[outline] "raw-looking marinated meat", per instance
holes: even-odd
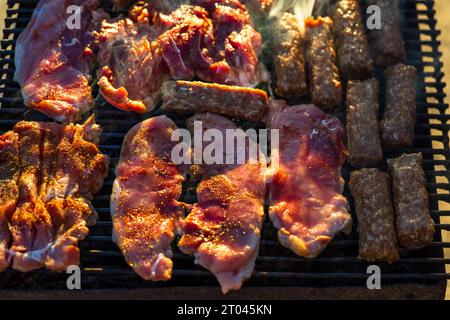
[[[359,247],[359,258],[370,262],[375,261],[382,261],[393,262],[399,260],[399,255],[395,225],[394,210],[391,195],[390,179],[388,174],[375,169],[363,169],[352,172],[349,184],[350,189],[354,199],[358,221]]]
[[[416,119],[416,102],[417,80],[417,72],[416,67],[402,64],[398,64],[387,68],[384,72],[385,82],[385,87],[386,105],[383,118],[381,122],[381,133],[384,146],[390,148],[395,148],[408,147],[413,145]]]
[[[98,49],[97,60],[100,66],[98,72],[100,92],[105,99],[114,106],[122,110],[143,113],[154,109],[159,100],[160,94],[160,86],[166,77],[167,71],[162,62],[161,50],[156,40],[158,35],[157,31],[153,30],[148,19],[149,11],[147,10],[137,17],[142,20],[136,21],[130,18],[104,20],[100,31],[95,36]]]
[[[99,0],[43,0],[37,5],[30,22],[17,40],[15,52],[15,63],[16,69],[14,78],[21,85],[22,93],[26,105],[43,113],[59,122],[70,122],[79,120],[82,114],[90,110],[94,106],[89,82],[91,78],[90,74],[95,57],[92,50],[88,47],[92,40],[91,31],[104,14],[101,9],[96,10],[99,4]],[[73,5],[77,6],[81,9],[80,26],[73,28],[69,27],[72,17],[68,8]]]
[[[309,84],[309,89],[312,101],[316,105],[321,108],[327,110],[333,109],[340,105],[342,97],[342,86],[337,65],[336,54],[332,32],[332,19],[319,17],[318,19],[311,18],[306,21],[306,56]]]
[[[101,129],[99,125],[95,124],[95,120],[92,116],[82,125],[72,125],[60,128],[46,128],[46,137],[49,149],[53,144],[52,140],[60,141],[55,149],[46,154],[45,143],[42,153],[49,164],[48,170],[51,174],[41,192],[41,196],[52,218],[54,234],[52,243],[48,250],[45,260],[45,264],[48,269],[61,272],[71,265],[78,265],[80,257],[77,245],[79,240],[83,240],[89,232],[88,226],[94,225],[97,219],[97,214],[90,202],[94,194],[99,192],[108,173],[109,163],[108,157],[100,152],[98,145],[100,139]]]
[[[202,71],[199,75],[200,79],[211,82],[248,87],[256,86],[261,80],[261,74],[259,56],[261,54],[263,45],[261,35],[254,29],[253,22],[246,7],[236,0],[213,0],[208,2],[209,11],[213,20],[215,40],[208,49],[212,54],[213,63],[210,65],[208,70]]]
[[[9,267],[12,258],[8,251],[11,239],[11,235],[8,227],[11,217],[15,210],[17,204],[19,191],[18,186],[18,179],[20,175],[19,148],[19,137],[17,133],[10,131],[0,136],[0,273]]]
[[[345,161],[346,150],[344,145],[345,131],[338,119],[325,113],[314,105],[301,105],[289,107],[282,103],[277,101],[272,104],[273,109],[268,120],[268,127],[279,130],[279,150],[271,150],[273,160],[274,152],[278,152],[278,166],[270,165],[273,177],[270,187],[269,202],[269,216],[278,231],[278,237],[281,244],[290,249],[298,255],[309,258],[314,258],[324,249],[336,234],[342,231],[346,233],[350,231],[352,222],[348,209],[347,199],[342,195],[344,183],[341,173],[341,168]]]
[[[405,46],[400,27],[400,17],[399,4],[398,0],[368,0],[366,5],[375,5],[380,8],[381,20],[381,28],[370,30],[369,37],[372,54],[376,65],[386,67],[398,63],[404,62],[406,58]]]
[[[2,176],[0,187],[10,187],[10,193],[2,193],[2,197],[5,201],[0,208],[1,218],[0,230],[1,258],[0,262],[4,268],[12,261],[12,267],[25,273],[45,266],[49,269],[63,272],[68,266],[79,264],[79,252],[77,241],[84,239],[88,232],[86,225],[95,223],[96,214],[89,202],[95,193],[99,191],[108,172],[108,158],[100,153],[97,146],[101,129],[91,116],[84,125],[62,125],[55,123],[31,122],[20,121],[13,130],[3,135],[0,144],[0,172]],[[4,227],[8,225],[9,233]],[[6,256],[3,251],[7,249]],[[10,165],[8,171],[6,165]]]
[[[347,83],[347,95],[346,99],[347,105],[347,138],[349,154],[348,159],[349,163],[355,167],[372,167],[378,165],[383,159],[383,155],[381,143],[379,122],[378,118],[379,108],[379,85],[375,77],[364,81],[360,81],[352,80]]]
[[[306,76],[305,51],[305,40],[296,16],[288,12],[284,12],[280,17],[275,19],[273,26],[272,44],[274,65],[276,81],[276,94],[283,98],[298,97],[304,96],[308,94],[308,88]]]
[[[365,28],[359,6],[358,0],[339,0],[334,8],[332,17],[333,23],[333,31],[337,54],[339,70],[341,75],[344,79],[365,79],[371,76],[373,72],[373,62],[370,55],[369,46],[365,31]]]
[[[208,269],[215,275],[221,286],[223,293],[239,289],[244,281],[250,277],[254,268],[259,246],[262,223],[264,218],[265,173],[266,165],[265,158],[261,153],[254,158],[250,156],[248,142],[242,150],[238,148],[239,140],[244,139],[249,142],[249,137],[242,131],[235,131],[235,137],[232,147],[223,140],[223,157],[227,157],[227,150],[234,150],[234,159],[233,164],[217,164],[200,166],[192,175],[203,178],[197,189],[197,202],[183,224],[183,235],[179,243],[181,251],[195,256],[195,262]],[[196,121],[201,122],[203,130],[213,129],[221,131],[222,137],[226,137],[226,129],[237,129],[234,123],[220,115],[209,114],[197,114],[188,120],[188,126],[192,131]],[[238,157],[245,157],[244,161],[238,163]],[[208,143],[204,143],[204,151],[208,147]]]
[[[120,161],[116,169],[116,177],[111,198],[111,206],[114,240],[118,245],[129,265],[145,280],[160,281],[169,280],[172,275],[172,254],[171,243],[175,237],[184,213],[184,206],[177,200],[181,197],[182,183],[184,179],[184,168],[175,164],[171,159],[171,153],[176,143],[171,140],[172,132],[177,129],[173,121],[165,116],[160,116],[146,120],[132,128],[127,134],[123,143]]]
[[[163,53],[163,57],[173,79],[191,80],[196,77],[204,81],[231,85],[248,86],[253,86],[260,82],[260,69],[259,56],[262,51],[262,39],[260,34],[254,29],[252,20],[245,6],[236,0],[197,0],[191,1],[191,5],[182,5],[168,14],[159,13],[157,26],[162,30],[159,39],[159,45]]]
[[[190,113],[201,112],[212,112],[228,116],[232,118],[244,119],[256,122],[261,121],[267,109],[268,98],[266,93],[262,90],[232,86],[206,83],[200,82],[178,81],[174,82],[165,82],[162,89],[163,101],[162,110],[172,112],[186,112]]]
[[[434,226],[434,222],[430,214],[429,203],[429,196],[426,187],[427,183],[425,173],[422,167],[423,157],[420,152],[415,154],[405,154],[400,157],[388,160],[389,172],[392,178],[393,199],[396,212],[397,232],[399,244],[409,249],[419,249],[424,247],[432,242],[435,230]]]

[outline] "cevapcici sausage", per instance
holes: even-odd
[[[410,249],[418,249],[423,247],[432,242],[434,233],[434,223],[430,215],[429,202],[429,196],[426,187],[426,177],[422,165],[423,158],[420,152],[415,154],[405,154],[398,158],[388,160],[389,171],[392,178],[393,196],[396,213],[397,229],[399,243],[403,246]]]
[[[359,258],[368,261],[384,261],[393,262],[399,259],[399,254],[395,229],[394,209],[392,203],[389,175],[377,169],[363,169],[352,172],[349,185],[352,194],[355,202],[356,211],[358,222],[359,244]]]
[[[382,141],[386,147],[393,148],[407,147],[413,145],[416,116],[416,98],[417,76],[417,71],[415,67],[403,64],[397,64],[386,69],[384,73],[386,89],[385,95],[386,97],[386,106],[383,119],[381,123]]]
[[[390,66],[390,65],[405,61],[405,47],[403,37],[400,28],[400,15],[398,1],[394,0],[368,0],[367,5],[375,5],[380,8],[381,18],[381,28],[370,30],[369,37],[372,55],[376,65],[384,67]]]
[[[343,78],[348,79],[365,79],[371,76],[373,72],[373,62],[370,55],[369,45],[367,39],[358,0],[340,0],[334,7],[332,18],[333,20],[333,31],[337,54],[339,70]]]
[[[340,80],[339,71],[336,62],[336,52],[334,46],[334,42],[331,29],[333,24],[331,19],[327,17],[324,18],[320,17],[318,19],[310,18],[306,21],[306,37],[307,41],[306,56],[309,81],[309,87],[312,103],[321,108],[327,110],[332,109],[340,105],[342,97],[342,85]]]
[[[347,87],[347,135],[349,154],[349,163],[355,167],[372,167],[378,165],[382,160],[383,156],[380,136],[378,116],[379,105],[378,101],[379,97],[379,85],[375,77],[364,81],[357,81],[353,80],[348,82]]]
[[[202,82],[180,81],[168,81],[163,84],[162,89],[163,102],[162,109],[165,111],[194,113],[197,112],[213,112],[233,118],[248,120],[256,122],[261,121],[267,109],[268,98],[266,93],[261,90],[249,88],[207,83]]]
[[[304,96],[308,94],[308,90],[305,66],[305,50],[304,37],[297,19],[293,14],[286,12],[274,20],[273,27],[272,47],[274,56],[274,64],[276,80],[276,94],[284,98]]]

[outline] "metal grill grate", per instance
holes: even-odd
[[[424,167],[426,171],[431,208],[437,231],[432,245],[417,251],[400,250],[401,260],[391,265],[383,263],[378,264],[382,271],[382,288],[406,288],[401,297],[413,297],[421,294],[418,288],[433,292],[432,297],[442,297],[446,279],[450,278],[445,271],[445,264],[450,264],[450,259],[443,258],[443,248],[450,248],[450,243],[441,242],[441,230],[450,231],[450,224],[440,224],[440,217],[450,216],[450,211],[439,211],[439,203],[450,203],[450,176],[447,171],[450,166],[450,152],[448,135],[450,115],[445,112],[448,106],[444,104],[444,84],[442,78],[438,36],[432,1],[428,0],[401,1],[401,10],[404,16],[402,30],[406,43],[408,63],[417,67],[419,72],[417,123],[414,147],[402,150],[386,150],[385,158],[397,156],[404,152],[422,152],[424,156]],[[121,145],[124,135],[133,125],[157,113],[144,117],[119,111],[97,99],[94,112],[103,128],[101,149],[112,158],[110,174],[103,189],[95,198],[94,203],[100,218],[96,226],[92,227],[88,238],[80,243],[81,253],[82,283],[83,289],[123,289],[154,288],[148,292],[160,292],[156,288],[170,288],[182,292],[183,288],[200,289],[217,294],[219,290],[216,280],[209,272],[195,265],[191,257],[181,254],[174,245],[174,279],[165,283],[144,282],[127,266],[121,254],[111,239],[111,224],[109,204],[109,198],[114,177],[113,170],[118,160]],[[301,288],[321,288],[324,297],[339,292],[340,297],[351,296],[355,288],[363,289],[362,297],[369,291],[365,287],[367,276],[366,270],[369,264],[358,260],[358,238],[355,225],[350,236],[339,235],[317,259],[310,260],[299,257],[279,245],[274,228],[267,220],[264,226],[260,252],[253,277],[244,284],[245,288],[263,288],[267,291],[274,287],[297,288],[300,295],[306,293]],[[10,130],[18,120],[49,120],[44,116],[23,106],[18,84],[13,81],[14,65],[14,47],[16,39],[29,20],[37,1],[27,0],[8,0],[7,15],[0,54],[0,132]],[[67,274],[55,274],[45,270],[24,274],[9,270],[0,276],[0,289],[42,289],[65,290]],[[186,201],[191,202],[196,189],[192,186],[186,186]],[[384,89],[380,70],[376,70],[382,93]],[[348,180],[350,168],[345,167],[343,176]],[[178,125],[184,126],[184,118],[175,118]],[[337,289],[335,293],[329,293],[324,287]],[[234,297],[246,293],[244,288],[240,293],[233,293]],[[344,194],[351,200],[347,187]],[[385,106],[382,98],[381,109]],[[351,203],[355,223],[354,209]]]

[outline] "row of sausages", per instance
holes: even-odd
[[[382,22],[379,29],[371,30],[369,36],[370,42],[367,38],[364,21],[358,0],[339,0],[331,9],[328,17],[310,18],[306,20],[304,33],[295,15],[285,12],[273,22],[274,36],[272,40],[273,61],[276,80],[275,91],[278,96],[287,99],[305,96],[309,94],[313,103],[325,110],[330,110],[340,105],[342,98],[342,86],[341,79],[367,79],[373,75],[374,65],[385,67],[405,61],[405,50],[403,38],[400,29],[398,6],[392,0],[369,0],[367,5],[377,5],[380,11]]]
[[[366,168],[352,172],[349,184],[350,190],[353,196],[358,220],[359,246],[359,257],[367,261],[384,261],[393,262],[399,260],[399,253],[398,244],[409,249],[421,249],[432,242],[434,233],[434,223],[430,215],[428,194],[426,188],[426,177],[422,165],[422,153],[406,154],[394,159],[388,160],[389,174],[374,168]]]
[[[348,57],[339,59],[340,74],[347,79],[346,97],[348,162],[354,167],[363,169],[352,172],[348,186],[353,196],[358,223],[359,243],[359,258],[368,261],[381,261],[394,262],[399,260],[399,245],[411,250],[423,248],[432,242],[435,230],[429,207],[429,198],[426,186],[426,177],[422,166],[423,158],[421,153],[403,155],[387,161],[388,173],[373,167],[383,164],[383,148],[394,150],[413,146],[416,116],[417,71],[415,67],[405,64],[405,48],[399,25],[398,1],[374,0],[367,0],[368,5],[378,5],[381,10],[382,20],[381,29],[370,31],[369,38],[372,52],[370,56],[364,44],[364,36],[360,28],[348,21],[343,23],[343,17],[353,17],[358,9],[355,1],[338,1],[333,18],[338,30],[343,29],[353,35],[346,38],[353,38],[353,42],[343,42],[347,32],[335,36],[338,56]],[[379,83],[375,78],[371,78],[373,64],[383,67],[385,107],[381,121],[379,121]],[[354,55],[356,47],[361,54]],[[349,20],[358,21],[358,17]]]

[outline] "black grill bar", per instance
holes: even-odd
[[[433,243],[426,248],[416,251],[400,250],[400,260],[395,264],[377,263],[381,270],[383,286],[411,284],[429,285],[434,288],[445,288],[445,280],[450,278],[445,269],[446,264],[450,264],[450,258],[444,258],[443,250],[450,247],[450,242],[442,242],[441,231],[450,231],[450,224],[440,223],[440,217],[450,217],[450,210],[439,211],[439,203],[450,204],[450,154],[448,132],[450,128],[450,114],[445,114],[448,107],[444,102],[445,98],[441,57],[434,13],[434,2],[430,0],[401,0],[401,11],[404,16],[402,29],[407,51],[407,62],[417,67],[419,76],[416,135],[413,147],[399,150],[385,150],[385,157],[390,158],[405,152],[422,152],[430,197],[431,212],[436,224],[436,233]],[[93,111],[103,128],[101,150],[110,156],[112,161],[110,173],[101,192],[95,198],[93,203],[99,215],[99,222],[91,230],[86,240],[80,243],[83,284],[84,289],[165,288],[202,287],[217,288],[217,282],[209,272],[194,264],[192,257],[184,255],[174,246],[174,270],[173,279],[164,283],[144,282],[127,266],[120,252],[112,241],[109,201],[114,173],[124,135],[134,125],[158,112],[143,116],[126,113],[113,108],[99,98]],[[358,239],[356,222],[350,236],[339,235],[317,259],[305,259],[280,246],[276,238],[276,231],[267,220],[263,228],[260,254],[257,260],[254,274],[244,287],[338,287],[343,290],[353,286],[365,286],[368,275],[366,269],[370,264],[358,259]],[[0,44],[0,133],[8,131],[20,120],[49,121],[46,117],[25,107],[18,84],[13,81],[14,66],[14,48],[17,37],[26,26],[37,3],[35,0],[9,0],[3,38]],[[0,289],[49,289],[66,290],[66,275],[53,273],[47,270],[40,270],[26,274],[9,270],[0,277]],[[188,186],[184,201],[195,202],[195,186]],[[185,119],[178,116],[173,118],[178,125],[184,126]],[[383,88],[381,70],[377,70],[376,74]],[[344,167],[344,177],[348,180],[350,168]],[[346,187],[345,194],[351,202],[350,195]],[[443,290],[438,290],[437,296],[442,294]],[[355,223],[357,217],[352,213]]]

